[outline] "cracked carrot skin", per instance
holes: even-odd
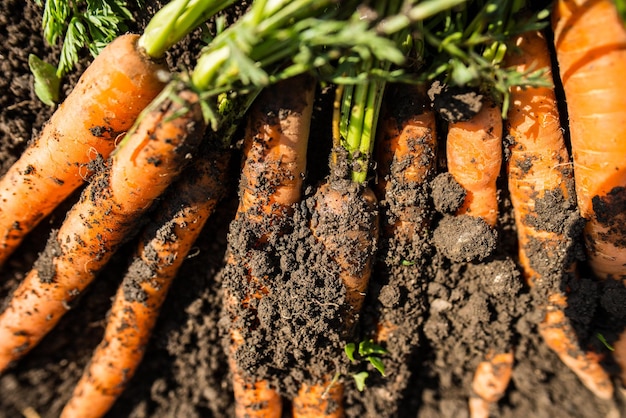
[[[620,87],[626,70],[626,30],[617,12],[614,2],[609,0],[560,0],[554,4],[553,19],[554,40],[559,70],[566,98],[578,204],[582,215],[587,221],[584,232],[588,264],[599,279],[611,278],[626,283],[626,147],[626,96]],[[620,367],[622,384],[626,386],[626,330],[614,344],[614,358]]]
[[[132,126],[140,112],[156,97],[165,85],[159,78],[159,73],[167,71],[166,66],[149,58],[137,45],[139,35],[127,34],[119,37],[107,46],[85,71],[72,91],[44,126],[41,132],[29,145],[20,158],[0,180],[0,265],[2,265],[27,234],[62,201],[81,185],[90,172],[88,164],[100,156],[106,159],[114,148],[118,139]]]
[[[119,245],[132,234],[138,219],[175,178],[189,160],[192,152],[200,141],[205,127],[196,93],[184,91],[179,94],[180,100],[171,100],[167,95],[173,92],[165,90],[158,106],[152,106],[142,114],[140,123],[126,138],[112,157],[110,168],[99,172],[82,194],[80,199],[68,213],[58,232],[52,234],[44,252],[22,283],[15,291],[0,318],[0,371],[5,370],[9,363],[22,357],[44,337],[67,311],[71,302],[87,287],[101,267],[105,265]],[[184,105],[187,109],[178,117],[171,117]]]
[[[499,175],[502,161],[502,121],[501,112],[498,106],[487,100],[483,104],[481,110],[469,120],[451,123],[448,128],[447,139],[447,153],[448,171],[466,191],[466,196],[461,208],[457,211],[458,215],[464,214],[481,218],[492,228],[496,227],[498,216],[498,205],[496,181]]]
[[[301,201],[302,185],[306,168],[306,155],[315,90],[315,81],[306,75],[283,81],[265,90],[259,97],[251,109],[246,130],[244,146],[244,157],[239,188],[240,200],[236,218],[244,217],[260,225],[280,219],[290,214],[292,205]],[[244,342],[242,330],[234,327],[229,330],[230,339],[228,349],[229,363],[232,374],[235,403],[235,415],[240,418],[256,418],[280,417],[282,413],[282,398],[266,381],[250,379],[238,366],[234,358],[236,351]],[[224,308],[228,315],[236,322],[237,310],[248,306],[250,298],[262,298],[267,291],[263,284],[263,278],[248,276],[240,279],[253,283],[258,290],[253,294],[244,295],[243,299],[225,289]],[[248,260],[238,260],[230,254],[226,263],[244,263]],[[257,239],[260,246],[266,238],[262,232]]]
[[[96,349],[88,366],[61,414],[61,418],[95,418],[103,416],[111,407],[126,387],[140,363],[167,293],[179,269],[217,204],[226,191],[226,171],[230,154],[224,151],[215,151],[200,156],[193,166],[188,168],[180,180],[170,189],[161,201],[158,211],[149,225],[144,228],[137,254],[115,297],[107,323],[103,340]],[[136,277],[136,271],[150,271],[150,277]]]
[[[569,260],[562,260],[567,239],[564,231],[541,229],[541,223],[532,222],[537,218],[536,203],[547,196],[562,196],[565,202],[574,199],[573,182],[568,153],[561,128],[556,97],[551,87],[517,88],[511,90],[511,105],[507,122],[510,136],[513,142],[509,149],[508,175],[511,200],[513,205],[518,235],[520,263],[525,277],[530,285],[541,285],[556,276],[558,281],[575,270],[575,264]],[[545,342],[578,377],[589,390],[603,400],[612,398],[614,390],[610,377],[600,363],[602,356],[582,349],[571,323],[563,311],[567,308],[567,296],[559,290],[553,290],[546,301],[546,316],[538,328]],[[544,37],[538,32],[529,32],[516,38],[515,44],[520,54],[512,53],[507,60],[507,65],[514,66],[521,73],[534,69],[551,67],[550,55]],[[543,265],[542,259],[547,258],[564,261],[556,271],[535,268]],[[531,249],[541,246],[543,252],[538,254]]]

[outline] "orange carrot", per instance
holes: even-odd
[[[205,127],[197,95],[187,91],[182,92],[172,101],[173,86],[163,91],[162,95],[141,114],[139,124],[126,137],[112,158],[110,168],[100,172],[83,192],[79,201],[70,211],[58,232],[53,232],[45,250],[20,286],[16,290],[0,318],[0,370],[4,370],[10,362],[23,356],[49,332],[69,308],[71,303],[94,278],[98,270],[105,265],[121,242],[131,234],[136,221],[175,178],[190,157],[190,152],[198,145]]]
[[[618,86],[626,69],[626,31],[616,11],[614,3],[609,0],[561,0],[556,3],[553,14],[556,50],[560,74],[566,96],[578,203],[582,216],[588,220],[585,233],[589,263],[597,276],[603,278],[610,275],[616,279],[623,279],[626,275],[626,245],[623,240],[626,233],[624,218],[626,197],[626,151],[623,146],[626,135],[626,100]]]
[[[21,157],[0,180],[0,264],[1,266],[29,232],[63,200],[83,182],[90,172],[89,163],[100,157],[106,159],[124,133],[132,126],[139,113],[154,99],[164,86],[159,77],[160,72],[166,71],[166,66],[149,58],[137,45],[140,36],[130,34],[121,36],[107,46],[86,70],[71,93],[55,112],[38,137],[33,140]]]
[[[344,385],[331,380],[322,384],[312,385],[302,385],[297,395],[293,401],[293,416],[299,418],[317,418],[321,416],[329,418],[344,418],[343,397]]]
[[[388,238],[394,238],[403,243],[410,243],[419,238],[429,221],[425,205],[418,205],[415,194],[425,190],[425,183],[432,178],[436,169],[435,152],[436,148],[435,115],[427,106],[427,98],[422,88],[403,85],[392,90],[393,94],[389,96],[391,102],[398,100],[400,95],[410,101],[411,109],[398,109],[392,104],[380,124],[377,136],[378,160],[378,173],[377,196],[380,201],[385,201],[389,205],[387,217],[390,221],[386,222],[382,232]],[[406,260],[414,260],[415,254],[402,254]],[[404,101],[399,101],[404,107],[410,104]]]
[[[485,359],[480,362],[475,372],[472,384],[472,390],[476,396],[471,397],[469,402],[470,418],[489,418],[489,405],[498,401],[504,394],[511,378],[513,368],[514,356],[512,351],[507,352],[497,353],[491,352],[487,354]]]
[[[541,287],[559,285],[576,268],[567,250],[568,243],[566,219],[555,228],[553,215],[539,213],[541,202],[547,200],[553,207],[555,199],[561,213],[567,213],[567,205],[571,217],[575,208],[572,173],[560,123],[556,99],[553,89],[548,87],[522,88],[517,87],[511,90],[511,106],[508,116],[508,129],[512,142],[508,166],[509,187],[516,220],[519,246],[519,257],[523,272],[529,284]],[[547,289],[546,316],[539,329],[546,343],[597,397],[608,399],[613,396],[613,386],[608,374],[599,363],[601,357],[591,352],[587,353],[581,348],[571,323],[565,316],[564,310],[567,306],[566,296],[559,287]],[[512,53],[506,62],[522,73],[537,68],[551,68],[550,56],[544,37],[537,31],[518,36],[514,42],[520,54]],[[547,266],[545,260],[552,260]]]
[[[486,100],[483,104],[481,110],[468,121],[460,121],[454,122],[449,125],[447,137],[447,155],[448,171],[466,191],[465,201],[456,214],[465,214],[483,219],[492,229],[496,226],[498,218],[498,204],[496,182],[499,175],[502,159],[502,122],[500,108]]]
[[[291,206],[301,200],[303,176],[306,168],[306,152],[312,112],[315,84],[310,77],[303,76],[281,82],[263,92],[251,109],[245,137],[244,150],[245,159],[243,164],[240,185],[240,201],[236,216],[237,220],[248,222],[266,229],[277,223],[292,211]],[[229,289],[225,289],[224,306],[227,315],[232,321],[228,346],[229,363],[232,371],[237,417],[280,417],[282,412],[282,401],[280,396],[265,380],[256,381],[250,378],[238,365],[235,359],[238,348],[245,342],[243,330],[236,323],[242,309],[254,311],[250,303],[251,299],[260,299],[267,291],[264,281],[272,278],[254,277],[247,266],[249,276],[240,278],[244,287],[256,290],[237,295]],[[260,249],[266,241],[268,230],[263,230],[255,237],[250,249]],[[249,259],[240,259],[231,252],[226,264],[248,266]]]
[[[210,215],[225,192],[226,168],[228,161],[228,153],[212,152],[201,156],[195,164],[184,171],[184,176],[167,193],[162,200],[158,212],[144,229],[136,256],[116,295],[107,324],[103,340],[94,353],[90,363],[74,391],[72,397],[60,416],[65,418],[76,417],[101,417],[108,411],[134,374],[142,358],[151,333],[169,288],[179,269]]]

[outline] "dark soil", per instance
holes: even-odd
[[[515,360],[512,380],[504,397],[491,410],[495,417],[626,417],[623,393],[617,389],[614,401],[597,400],[543,342],[538,333],[545,295],[555,289],[570,291],[566,313],[573,323],[581,343],[606,355],[606,368],[616,371],[608,350],[596,335],[602,334],[610,344],[626,324],[625,286],[615,281],[597,282],[589,278],[582,256],[580,222],[556,195],[539,208],[538,222],[571,237],[563,256],[579,260],[580,278],[560,274],[548,283],[529,289],[519,273],[514,224],[505,181],[500,182],[500,227],[486,249],[477,250],[483,261],[465,261],[474,258],[455,250],[442,238],[433,246],[436,235],[457,242],[464,233],[486,241],[479,226],[446,221],[459,201],[459,190],[444,177],[420,191],[419,200],[432,209],[423,213],[433,234],[410,244],[382,238],[364,311],[354,335],[341,333],[336,322],[345,306],[345,289],[332,279],[335,272],[309,231],[314,212],[315,187],[328,175],[326,161],[330,145],[328,123],[333,95],[323,91],[315,107],[306,198],[288,221],[289,236],[277,236],[271,247],[255,252],[249,262],[278,278],[277,292],[260,303],[259,319],[278,332],[256,334],[263,344],[250,340],[240,356],[256,374],[260,363],[282,392],[290,397],[302,380],[320,378],[310,364],[342,372],[347,387],[346,412],[348,417],[467,417],[473,371],[488,351],[514,350]],[[230,280],[230,271],[224,268],[227,248],[237,251],[257,226],[233,221],[237,203],[238,164],[233,164],[229,191],[192,250],[171,289],[140,368],[108,417],[233,417],[233,400],[221,324],[223,282]],[[0,375],[0,417],[58,416],[101,337],[112,298],[131,261],[137,242],[132,240],[120,248],[93,285],[84,292],[54,330],[24,358]],[[45,45],[41,37],[41,10],[32,1],[2,0],[0,23],[0,174],[6,170],[53,111],[35,98],[27,62],[29,52],[53,61],[60,51]],[[65,213],[78,198],[76,193],[31,234],[0,272],[0,297],[5,301],[34,264],[52,229],[59,226]],[[351,364],[343,352],[345,341],[375,337],[377,324],[382,317],[400,327],[380,344],[389,352],[381,356],[388,372],[384,378],[366,362]],[[201,33],[195,33],[167,60],[171,67],[192,66]],[[366,391],[358,392],[349,375],[364,370],[369,372]],[[131,27],[135,32],[145,24],[155,7],[149,6]],[[90,58],[86,57],[65,83],[66,94]],[[566,259],[548,259],[543,271],[558,271]],[[383,226],[391,201],[380,203]]]

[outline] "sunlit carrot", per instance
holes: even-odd
[[[157,213],[151,217],[151,222],[144,229],[136,255],[116,295],[108,318],[103,340],[96,349],[89,364],[62,413],[61,417],[101,417],[106,413],[128,384],[141,360],[160,310],[172,282],[207,220],[226,190],[226,172],[229,155],[225,152],[215,151],[199,156],[194,165],[185,170],[183,178],[164,195]]]
[[[152,18],[142,35],[128,34],[118,37],[101,52],[82,75],[74,88],[19,159],[0,180],[0,265],[2,265],[23,239],[25,235],[86,180],[92,171],[91,163],[100,158],[106,159],[122,137],[131,127],[139,114],[162,90],[169,75],[163,57],[166,51],[188,33],[212,15],[234,1],[232,0],[214,0],[191,3],[187,0],[174,0]]]
[[[578,204],[581,214],[588,222],[584,231],[589,265],[599,278],[611,277],[623,281],[626,277],[626,139],[626,99],[620,87],[626,68],[626,30],[616,10],[615,2],[608,0],[558,0],[553,9],[554,39],[560,75],[566,98]],[[623,379],[626,383],[626,364],[622,364]]]
[[[498,201],[496,183],[499,174],[502,161],[502,120],[500,108],[486,99],[479,112],[468,120],[454,122],[449,125],[446,143],[448,171],[466,191],[464,203],[457,212],[458,215],[466,214],[470,216],[481,218],[492,228],[496,226],[498,218]]]
[[[245,157],[240,180],[240,202],[235,218],[261,226],[276,223],[292,212],[291,206],[301,200],[303,178],[306,168],[306,152],[312,113],[315,84],[309,76],[304,76],[284,81],[265,90],[251,109],[245,135],[244,152]],[[250,298],[262,298],[267,291],[264,281],[272,279],[249,276],[239,278],[244,285],[258,290],[248,294],[237,294],[229,289],[225,289],[224,308],[232,323],[228,353],[232,373],[237,417],[281,417],[282,401],[280,395],[264,380],[256,381],[248,376],[239,367],[234,358],[238,349],[244,342],[244,331],[236,326],[240,310],[250,309]],[[262,248],[266,240],[265,232],[260,232],[250,247]],[[249,259],[240,259],[231,253],[226,264],[247,265]]]
[[[123,135],[133,124],[137,116],[156,96],[165,86],[158,73],[166,71],[166,67],[159,62],[149,59],[136,44],[140,36],[128,34],[120,37],[106,47],[83,74],[72,92],[61,105],[44,127],[42,131],[0,181],[0,265],[11,254],[29,231],[85,180],[89,172],[88,164],[99,157],[107,158]]]
[[[574,215],[575,208],[572,172],[560,122],[556,97],[552,87],[514,88],[511,92],[511,103],[507,123],[512,144],[509,148],[508,174],[510,195],[514,210],[519,244],[519,257],[524,275],[529,284],[543,287],[552,284],[546,301],[546,316],[539,328],[545,342],[597,397],[610,399],[613,394],[613,386],[609,376],[599,362],[602,357],[581,348],[571,323],[563,313],[567,306],[566,296],[560,288],[555,288],[575,270],[574,261],[568,251],[567,216],[563,215],[564,221],[555,223],[550,214],[540,213],[549,206],[558,205],[562,214]],[[549,52],[544,37],[537,31],[518,36],[513,43],[518,50],[512,52],[507,62],[521,73],[540,68],[549,69],[551,65]],[[551,263],[546,265],[545,259],[551,259]]]
[[[119,244],[132,235],[137,220],[176,177],[189,160],[205,129],[197,94],[182,90],[172,101],[176,86],[172,83],[140,117],[140,122],[125,138],[112,158],[111,167],[98,173],[82,194],[80,199],[68,213],[60,229],[52,233],[46,248],[25,279],[15,291],[0,318],[0,370],[4,370],[10,362],[19,359],[38,343],[70,308],[70,304],[89,284],[114,253]]]

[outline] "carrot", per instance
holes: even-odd
[[[560,124],[556,96],[551,87],[520,88],[516,87],[511,90],[511,107],[508,113],[507,125],[512,143],[509,149],[508,174],[510,195],[514,210],[519,246],[519,258],[525,278],[529,284],[547,289],[545,318],[538,328],[545,342],[597,397],[608,399],[613,396],[613,386],[609,376],[599,362],[602,357],[590,352],[586,353],[580,346],[572,325],[565,315],[564,310],[567,306],[567,296],[557,287],[576,268],[567,249],[569,245],[565,223],[576,219],[573,185],[573,175],[569,162],[569,158]],[[539,32],[530,32],[515,38],[514,43],[520,54],[512,53],[508,59],[507,64],[515,67],[521,73],[537,68],[551,68],[550,56],[545,39]],[[554,228],[554,216],[540,213],[540,206],[546,206],[546,201],[553,206],[556,199],[562,217],[569,217]],[[544,260],[551,260],[548,266]]]
[[[514,356],[512,351],[507,352],[497,353],[491,352],[487,354],[484,360],[480,362],[476,369],[472,383],[472,390],[476,396],[471,397],[469,403],[470,417],[475,418],[489,418],[489,405],[498,401],[504,394],[511,378],[513,368]]]
[[[373,190],[366,185],[370,156],[373,149],[378,115],[385,83],[378,80],[356,86],[345,86],[337,89],[333,115],[333,148],[330,159],[331,175],[315,192],[310,227],[312,234],[322,246],[324,251],[339,269],[338,275],[346,291],[346,308],[340,333],[345,340],[349,340],[353,335],[365,297],[372,271],[378,241],[379,223],[378,202]],[[318,377],[318,382],[304,382],[292,402],[292,414],[294,418],[317,416],[322,417],[344,417],[343,398],[344,384],[329,373]],[[326,394],[329,399],[322,399],[320,394]]]
[[[137,45],[139,35],[122,35],[107,46],[82,75],[74,89],[53,115],[40,134],[28,147],[21,157],[0,180],[0,265],[4,263],[28,232],[84,181],[89,171],[87,165],[98,157],[107,158],[121,136],[131,127],[141,110],[149,104],[163,88],[164,84],[159,78],[159,73],[167,70],[165,65],[148,58]]]
[[[349,180],[334,179],[320,186],[314,196],[315,204],[310,228],[317,240],[323,244],[324,249],[340,268],[339,278],[345,286],[347,309],[344,315],[344,326],[341,332],[346,340],[352,336],[363,304],[372,271],[378,234],[378,221],[377,200],[373,191],[362,185]],[[303,385],[294,399],[292,412],[294,418],[313,417],[344,417],[343,400],[344,383],[339,381],[333,383],[333,376],[322,376],[322,383]],[[322,398],[320,394],[326,394],[326,398]]]
[[[581,214],[587,221],[584,233],[589,264],[598,278],[612,277],[623,281],[626,277],[626,155],[626,100],[620,87],[626,67],[626,30],[617,13],[614,2],[609,0],[561,0],[555,3],[553,14],[554,39],[561,78],[566,98],[578,204]],[[623,376],[626,383],[626,367],[622,367],[624,371]]]
[[[425,189],[426,182],[432,178],[436,169],[436,160],[435,156],[436,144],[435,115],[427,106],[427,98],[422,87],[401,86],[393,86],[388,97],[390,102],[397,101],[401,105],[406,106],[410,104],[399,99],[403,97],[410,101],[411,109],[399,109],[391,103],[380,125],[377,136],[378,160],[378,181],[376,192],[378,199],[387,203],[388,207],[386,217],[389,221],[385,222],[382,235],[388,239],[393,238],[407,244],[411,243],[420,237],[429,222],[426,210],[426,205],[416,202],[416,194]],[[413,260],[416,254],[400,254],[407,260]]]
[[[21,157],[0,180],[0,267],[28,233],[83,182],[91,173],[90,163],[99,158],[107,158],[125,132],[129,130],[139,114],[163,89],[168,72],[162,58],[166,51],[188,33],[209,17],[230,4],[234,0],[213,0],[188,4],[189,0],[173,0],[154,16],[146,27],[142,36],[132,34],[122,35],[106,46],[82,75],[74,89],[56,111],[37,137],[30,144]]]
[[[321,416],[331,418],[341,418],[344,416],[342,407],[344,386],[343,384],[339,384],[331,380],[322,384],[312,385],[303,384],[293,402],[294,417],[303,418],[316,418]]]
[[[173,101],[174,84],[161,93],[156,102],[142,113],[139,124],[128,134],[112,158],[110,168],[100,172],[83,192],[80,199],[68,213],[60,229],[52,233],[45,250],[25,279],[16,290],[0,318],[0,370],[4,370],[10,362],[22,357],[49,332],[69,308],[71,303],[94,278],[98,270],[105,265],[121,242],[131,234],[136,221],[175,178],[190,157],[190,153],[198,143],[205,128],[197,95],[188,91],[181,91]]]
[[[225,152],[214,151],[199,157],[195,164],[184,171],[184,176],[164,195],[157,213],[152,217],[152,221],[144,229],[136,255],[115,297],[102,342],[96,349],[89,364],[62,413],[61,417],[99,417],[105,414],[125,388],[140,363],[159,312],[172,282],[207,220],[226,190],[226,168],[229,155]]]
[[[449,125],[446,142],[448,171],[454,178],[466,191],[465,200],[457,212],[457,216],[464,214],[484,220],[491,228],[495,228],[498,218],[498,204],[496,182],[499,175],[502,159],[502,121],[499,107],[487,100],[483,104],[480,111],[468,121],[456,121]]]
[[[280,228],[280,221],[291,213],[291,206],[301,200],[303,176],[306,169],[306,152],[314,98],[315,84],[307,75],[277,83],[263,92],[252,107],[246,129],[244,148],[245,159],[243,164],[240,183],[240,201],[236,216],[237,220],[250,223],[263,229],[252,239],[249,250],[262,248],[273,224]],[[246,267],[249,276],[239,278],[247,290],[240,294],[225,288],[224,310],[232,322],[227,347],[232,374],[237,417],[281,417],[282,401],[280,396],[265,380],[256,381],[244,373],[235,360],[237,351],[245,341],[242,326],[237,321],[243,309],[255,314],[251,300],[262,298],[267,291],[264,282],[267,278],[252,276],[250,267]],[[227,259],[227,266],[248,265],[249,259],[240,259],[231,252]]]

